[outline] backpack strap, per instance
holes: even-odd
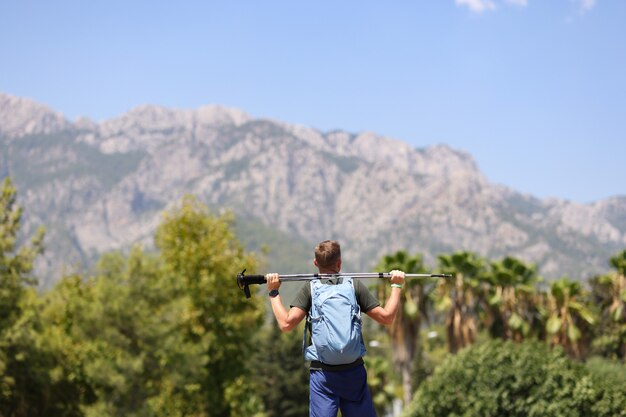
[[[351,277],[347,277],[351,282],[354,292],[355,300],[357,311],[357,315],[360,320],[361,317],[361,306],[360,306],[357,292],[356,287],[355,280]]]
[[[311,280],[309,284],[310,285],[311,299],[311,306],[308,313],[307,312],[306,322],[304,326],[303,340],[302,345],[302,351],[304,352],[308,346],[307,341],[307,335],[309,327],[311,324],[311,315],[313,307],[314,280]]]

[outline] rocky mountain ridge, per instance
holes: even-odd
[[[25,208],[27,229],[43,223],[48,228],[46,263],[40,267],[50,281],[59,276],[62,265],[87,264],[104,251],[125,248],[135,242],[151,245],[153,233],[163,210],[177,203],[184,194],[192,193],[215,210],[230,209],[242,220],[261,224],[306,247],[326,238],[338,238],[344,245],[344,256],[354,268],[370,269],[381,255],[399,249],[423,253],[428,264],[435,265],[437,254],[468,249],[494,259],[510,254],[538,265],[542,274],[551,279],[565,274],[579,279],[606,270],[609,257],[626,246],[626,197],[617,197],[584,205],[556,199],[542,200],[487,181],[469,154],[440,144],[417,150],[403,142],[368,132],[356,134],[343,131],[323,132],[308,127],[252,118],[240,110],[214,106],[180,110],[148,105],[140,106],[116,118],[100,123],[83,119],[72,123],[51,109],[29,100],[0,94],[0,146],[3,156],[0,168],[2,176],[10,175],[18,186],[20,202]]]

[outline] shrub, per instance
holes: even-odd
[[[607,384],[589,372],[583,365],[568,358],[559,347],[552,350],[544,343],[534,341],[517,344],[509,341],[493,340],[463,350],[457,355],[449,357],[417,391],[413,401],[405,411],[402,417],[441,416],[530,416],[544,417],[555,416],[579,417],[588,416],[609,417],[626,416],[626,390],[623,385]]]

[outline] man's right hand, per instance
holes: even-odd
[[[389,273],[391,274],[390,280],[392,284],[396,284],[403,285],[405,281],[405,274],[403,271],[397,270],[393,270]]]
[[[270,273],[265,275],[265,279],[266,277],[268,291],[277,290],[278,290],[281,285],[280,277],[278,273]]]

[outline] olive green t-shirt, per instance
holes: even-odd
[[[366,313],[380,305],[378,300],[359,279],[353,279],[353,284],[355,289],[356,299],[362,313]],[[299,290],[290,306],[293,307],[297,307],[308,313],[311,307],[312,302],[311,295],[311,287],[309,282],[305,282]],[[330,279],[321,279],[322,283],[329,284],[337,284],[341,278],[334,278]]]

